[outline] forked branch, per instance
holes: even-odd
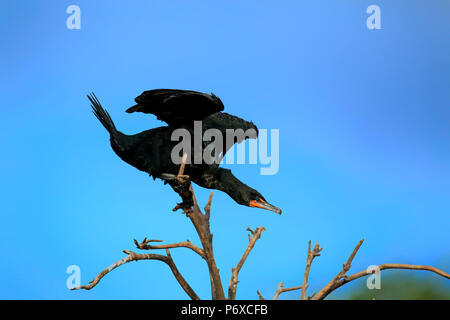
[[[262,232],[265,231],[265,227],[259,227],[254,230],[248,228],[246,230],[250,232],[249,237],[249,243],[243,255],[235,268],[232,268],[232,275],[230,279],[229,287],[228,292],[228,300],[235,300],[237,288],[238,281],[238,277],[239,273],[247,258],[254,246],[256,242],[260,237]]]
[[[213,193],[211,192],[208,203],[206,206],[206,214],[202,213],[199,207],[191,184],[188,189],[192,192],[193,207],[184,211],[186,215],[191,221],[194,226],[202,244],[205,259],[207,263],[210,276],[211,285],[212,299],[225,300],[225,296],[219,271],[215,262],[212,244],[212,240],[213,236],[210,230],[210,224],[209,220],[210,216],[210,209]]]
[[[297,290],[301,290],[301,299],[306,301],[306,291],[308,287],[308,280],[311,267],[313,261],[315,257],[320,256],[321,249],[318,243],[315,246],[313,250],[311,250],[311,241],[309,241],[306,265],[302,285],[300,286],[288,287],[284,287],[283,282],[280,282],[274,295],[273,300],[277,300],[280,295],[285,292],[293,291]]]
[[[212,244],[212,240],[213,236],[210,230],[210,211],[213,192],[210,193],[209,199],[205,208],[205,214],[202,213],[197,202],[195,194],[188,176],[183,176],[186,158],[186,154],[184,154],[177,178],[179,186],[186,191],[186,193],[190,195],[193,204],[191,208],[185,208],[187,207],[177,205],[173,210],[175,211],[181,208],[189,219],[190,219],[196,230],[201,242],[204,257],[207,263],[210,277],[212,299],[226,300],[219,271],[215,262]]]
[[[128,255],[126,257],[121,259],[102,271],[91,281],[89,285],[76,287],[75,287],[70,290],[75,290],[82,289],[89,290],[95,287],[100,281],[104,276],[113,270],[127,263],[132,261],[147,260],[156,260],[161,261],[167,264],[178,282],[183,289],[188,295],[191,299],[195,300],[199,300],[199,298],[192,288],[189,285],[181,274],[178,270],[172,258],[168,249],[165,250],[167,255],[153,254],[137,254],[131,251],[125,250],[122,251]]]
[[[450,279],[450,274],[431,266],[422,265],[400,264],[382,264],[374,268],[372,268],[358,272],[349,276],[347,274],[356,255],[365,240],[363,238],[356,246],[350,255],[348,259],[339,272],[327,285],[318,292],[309,298],[307,299],[316,300],[321,300],[327,297],[331,293],[345,284],[378,271],[390,269],[404,269],[429,271],[448,279]],[[299,299],[306,300],[306,291],[310,268],[315,257],[321,255],[319,254],[322,249],[317,243],[312,251],[311,249],[311,241],[309,242],[307,260],[302,286],[285,288],[282,282],[278,286],[273,299],[277,300],[281,293],[301,289],[301,295]],[[258,290],[257,293],[260,299],[264,299]]]
[[[450,274],[447,273],[437,268],[431,266],[423,265],[399,264],[382,264],[374,268],[369,269],[358,272],[349,276],[346,276],[346,272],[350,269],[352,260],[362,244],[363,240],[361,240],[358,244],[353,251],[346,264],[343,265],[343,268],[339,274],[326,286],[315,295],[311,300],[321,300],[337,289],[345,284],[357,279],[374,273],[378,269],[379,271],[384,270],[391,269],[418,270],[429,271],[437,274],[445,278],[450,279]]]
[[[278,286],[273,298],[271,299],[276,300],[277,300],[280,294],[285,292],[297,290],[302,289],[302,286],[290,287],[284,287],[284,283],[282,282],[281,281],[278,285]]]
[[[134,238],[134,242],[137,248],[143,250],[150,250],[167,249],[184,247],[190,249],[196,253],[205,260],[205,256],[203,250],[193,244],[188,240],[182,242],[170,244],[160,245],[151,245],[148,243],[155,242],[162,242],[162,240],[155,240],[144,238],[144,240],[140,243],[135,239]]]
[[[360,248],[364,241],[362,238],[356,246],[348,259],[346,263],[344,263],[342,268],[340,272],[322,289],[313,297],[312,296],[312,300],[321,300],[327,295],[336,289],[336,283],[340,281],[341,279],[346,277],[346,273],[350,270],[351,266],[351,264],[356,254]]]
[[[301,289],[301,300],[306,300],[306,292],[309,285],[308,284],[308,280],[311,267],[313,261],[315,257],[320,256],[320,252],[322,251],[322,248],[320,248],[319,243],[316,244],[313,250],[311,250],[311,241],[309,241],[307,257],[307,260],[305,270],[302,284]]]
[[[150,244],[163,241],[145,238],[141,243],[134,239],[136,247],[143,250],[151,250],[166,249],[166,255],[149,253],[145,254],[137,254],[131,251],[124,250],[127,256],[121,259],[99,273],[88,285],[72,288],[72,290],[82,289],[89,290],[95,287],[106,274],[119,267],[131,261],[148,260],[156,260],[164,262],[168,265],[177,281],[190,298],[194,300],[200,299],[178,270],[170,254],[169,249],[185,247],[193,251],[207,262],[210,280],[212,299],[224,300],[225,296],[220,274],[215,261],[212,244],[213,235],[210,230],[210,212],[213,195],[212,191],[202,214],[198,204],[189,177],[184,175],[186,156],[185,154],[177,176],[169,175],[176,180],[183,202],[175,207],[174,211],[181,208],[185,214],[192,222],[200,239],[202,247],[198,247],[188,240],[181,242],[169,244]],[[364,240],[362,239],[356,246],[338,274],[320,291],[308,298],[314,300],[321,300],[327,297],[330,293],[349,282],[373,273],[377,270],[396,269],[426,270],[437,274],[450,280],[450,274],[433,267],[424,265],[394,264],[385,264],[347,276],[353,261]],[[254,230],[248,228],[249,233],[249,243],[237,265],[233,268],[228,289],[228,299],[235,301],[239,274],[245,262],[265,228],[260,226]],[[309,241],[306,264],[301,286],[285,287],[281,281],[272,299],[276,300],[283,292],[301,290],[300,299],[307,300],[306,293],[308,286],[309,275],[314,258],[320,255],[321,249],[318,243],[311,250],[311,241]],[[264,300],[263,296],[257,291],[259,299]]]

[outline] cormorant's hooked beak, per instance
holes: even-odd
[[[250,201],[249,206],[268,210],[272,211],[278,214],[280,214],[282,213],[281,209],[266,202],[264,199],[260,198],[261,199]]]

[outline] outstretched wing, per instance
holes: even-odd
[[[221,112],[210,115],[203,121],[203,131],[206,131],[208,129],[218,129],[221,133],[223,139],[222,142],[223,153],[219,157],[220,161],[224,157],[228,150],[232,148],[235,143],[240,143],[247,139],[256,139],[258,136],[258,129],[256,125],[252,122],[247,121],[243,119],[229,114],[224,112]]]
[[[139,96],[135,98],[137,104],[125,111],[129,113],[136,112],[150,113],[156,115],[158,119],[163,121],[172,126],[178,126],[189,123],[195,120],[202,120],[212,114],[222,111],[224,107],[220,99],[211,93],[211,95],[194,91],[171,89],[154,89],[156,90],[145,91]]]

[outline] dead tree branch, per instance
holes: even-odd
[[[260,237],[262,232],[266,229],[263,227],[257,227],[254,231],[247,227],[247,230],[251,233],[251,237],[249,233],[249,243],[243,255],[235,268],[232,268],[232,275],[230,279],[229,287],[228,292],[228,300],[235,300],[238,281],[238,277],[239,273],[247,258],[254,246],[256,242]]]
[[[307,260],[305,270],[302,284],[301,289],[301,300],[306,300],[306,292],[309,285],[308,284],[308,280],[311,267],[313,261],[315,257],[320,256],[320,252],[322,251],[322,248],[320,248],[319,243],[316,244],[313,250],[311,250],[311,241],[309,241],[307,257]]]
[[[183,203],[177,205],[172,211],[176,211],[181,208],[192,223],[200,239],[201,247],[196,246],[188,240],[176,243],[155,245],[150,243],[163,241],[145,238],[141,243],[134,239],[136,247],[143,250],[153,250],[166,249],[166,255],[149,253],[145,254],[137,254],[131,251],[123,250],[127,255],[98,274],[88,285],[76,287],[70,290],[84,289],[89,290],[95,287],[106,274],[119,267],[131,261],[148,260],[156,260],[164,262],[168,265],[177,281],[190,298],[194,300],[200,299],[178,270],[170,254],[169,249],[182,247],[190,249],[206,261],[209,273],[212,299],[217,300],[225,300],[225,295],[219,271],[215,262],[212,243],[213,236],[210,229],[210,214],[213,192],[211,192],[203,214],[200,209],[189,178],[184,172],[186,156],[185,154],[177,176],[167,174],[178,187],[177,191],[183,197]],[[347,276],[354,258],[365,240],[363,238],[356,246],[338,274],[322,289],[307,299],[322,300],[335,290],[352,281],[368,275],[376,271],[376,269],[366,270]],[[233,268],[228,289],[228,299],[235,301],[239,274],[245,262],[265,228],[260,226],[254,230],[247,228],[249,241],[247,247],[237,265]],[[277,300],[282,293],[290,291],[301,290],[300,299],[306,300],[306,294],[310,270],[315,257],[320,256],[321,249],[318,242],[311,251],[311,242],[309,240],[306,264],[301,286],[286,287],[280,282],[272,299]],[[378,266],[378,271],[389,269],[400,269],[423,270],[433,272],[445,278],[450,279],[449,274],[434,267],[423,265],[397,264],[382,264]],[[264,300],[263,296],[257,291],[259,299]]]
[[[199,207],[190,181],[188,176],[183,176],[184,170],[184,165],[186,158],[185,154],[177,177],[181,187],[189,191],[192,198],[193,204],[192,208],[183,208],[177,205],[173,210],[175,211],[182,208],[187,217],[190,219],[200,239],[203,249],[204,256],[207,263],[210,277],[212,299],[225,300],[225,296],[219,271],[215,262],[212,244],[212,240],[213,236],[210,230],[210,211],[213,192],[210,193],[209,199],[207,204],[205,207],[205,214],[202,213]]]
[[[266,300],[264,298],[259,291],[260,290],[257,290],[257,294],[259,298],[259,300]]]
[[[273,300],[277,300],[280,295],[285,292],[297,290],[301,290],[301,299],[306,301],[306,290],[308,287],[308,281],[310,269],[313,261],[315,257],[320,256],[321,249],[318,243],[315,246],[313,250],[311,250],[311,241],[309,241],[306,265],[302,284],[301,286],[289,287],[286,288],[282,282],[279,283],[276,291],[274,295]]]
[[[210,230],[210,226],[209,219],[210,215],[209,210],[204,214],[201,212],[191,185],[190,184],[189,189],[192,193],[192,197],[194,204],[192,208],[184,211],[186,215],[192,222],[196,230],[202,244],[205,259],[207,263],[210,276],[212,295],[212,299],[225,300],[225,297],[220,274],[215,261],[212,245],[212,240],[213,236]],[[211,201],[213,193],[211,191],[210,199]],[[210,200],[207,205],[210,207]]]
[[[302,286],[290,287],[286,288],[282,282],[281,281],[278,285],[278,286],[273,298],[271,299],[276,300],[277,300],[280,294],[285,292],[297,290],[302,289]]]
[[[327,285],[311,298],[313,300],[321,300],[340,287],[349,282],[373,273],[375,271],[369,272],[368,270],[364,270],[349,276],[346,275],[351,268],[351,264],[357,253],[364,241],[364,239],[361,239],[352,252],[346,263],[344,263],[341,270]],[[448,279],[450,279],[450,275],[441,270],[434,267],[421,265],[399,264],[383,264],[378,266],[378,270],[395,269],[402,269],[423,270],[430,271]]]
[[[311,299],[315,300],[319,300],[323,299],[323,298],[334,290],[336,289],[336,283],[340,281],[341,279],[346,277],[346,273],[350,270],[351,266],[351,264],[356,254],[360,248],[364,241],[364,239],[361,239],[351,254],[346,263],[344,263],[342,268],[340,272],[322,289]]]
[[[423,265],[399,264],[382,264],[370,270],[364,270],[348,276],[345,274],[350,270],[353,260],[364,241],[363,238],[356,246],[338,274],[323,288],[319,292],[315,293],[310,297],[306,299],[306,290],[308,287],[308,279],[311,266],[314,259],[322,251],[318,243],[315,246],[313,250],[311,250],[311,241],[309,241],[307,259],[302,285],[295,287],[285,288],[283,283],[279,283],[273,299],[276,300],[282,293],[301,289],[301,295],[300,299],[305,300],[321,300],[327,297],[332,292],[349,282],[355,280],[373,273],[378,269],[379,271],[389,269],[404,269],[429,271],[437,274],[445,278],[450,279],[450,274],[434,267]],[[258,290],[257,293],[260,299],[264,299]]]
[[[199,255],[204,259],[205,259],[205,255],[202,249],[198,247],[193,244],[188,240],[181,242],[172,244],[158,245],[151,245],[148,243],[153,242],[162,242],[162,240],[147,240],[145,237],[144,240],[140,243],[135,239],[134,238],[134,242],[137,248],[143,250],[150,250],[167,249],[184,247],[190,249]]]
[[[184,213],[191,221],[200,239],[202,247],[198,247],[188,240],[181,242],[169,244],[151,244],[157,242],[162,242],[162,240],[149,239],[145,238],[140,244],[135,238],[134,242],[137,248],[143,250],[151,250],[166,249],[167,256],[156,254],[137,254],[131,251],[123,250],[128,256],[120,260],[101,272],[89,285],[77,287],[72,289],[84,289],[89,290],[96,286],[101,279],[107,274],[118,267],[131,261],[146,260],[157,260],[165,262],[170,268],[175,277],[184,290],[193,300],[200,299],[181,275],[176,267],[170,254],[168,249],[185,247],[192,250],[205,260],[207,264],[210,278],[212,299],[217,299],[224,300],[225,296],[219,270],[215,262],[212,244],[213,235],[210,230],[210,214],[213,192],[211,192],[203,214],[200,209],[189,178],[184,172],[186,157],[185,153],[177,176],[166,174],[166,178],[172,180],[177,187],[177,191],[182,197],[183,203],[177,205],[173,210],[183,209]],[[238,280],[238,274],[255,244],[265,229],[260,227],[254,231],[248,228],[252,236],[249,235],[249,243],[241,259],[237,265],[233,270],[232,277],[230,281],[229,296],[230,299],[235,299],[236,291]]]
[[[122,251],[128,255],[126,257],[121,259],[102,271],[91,281],[89,285],[76,287],[70,290],[75,290],[82,289],[89,290],[96,286],[103,277],[110,272],[115,269],[127,263],[132,261],[147,260],[156,260],[161,261],[167,264],[178,282],[183,289],[188,295],[191,299],[195,300],[199,300],[199,298],[192,288],[189,285],[181,274],[178,270],[172,258],[168,249],[166,249],[166,256],[158,254],[137,254],[131,251],[125,250]]]
[[[391,264],[382,264],[377,266],[380,271],[389,269],[418,270],[429,271],[437,274],[445,278],[450,279],[450,274],[446,273],[443,271],[434,267],[425,265],[398,264]],[[364,270],[359,272],[343,278],[335,282],[333,286],[326,291],[320,292],[313,297],[312,296],[312,300],[321,300],[340,287],[349,282],[371,274],[375,271],[369,272],[368,270]]]

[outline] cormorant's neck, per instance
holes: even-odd
[[[228,194],[233,200],[242,205],[247,205],[248,207],[249,201],[245,198],[245,194],[250,190],[256,192],[256,190],[254,190],[242,182],[232,174],[231,170],[218,167],[209,171],[207,175],[207,179],[202,179],[202,181],[198,184],[205,187],[210,188],[216,189],[224,192]]]

